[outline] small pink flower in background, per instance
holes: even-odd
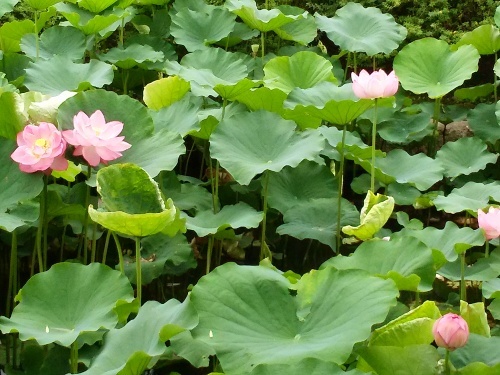
[[[68,162],[64,157],[64,153],[66,149],[66,143],[60,131],[53,124],[45,122],[40,122],[39,126],[33,125],[27,125],[17,136],[17,140],[18,148],[11,154],[11,158],[18,163],[21,171],[28,173],[33,173],[39,171],[46,171],[57,170],[62,171],[68,169]]]
[[[399,81],[393,70],[388,76],[381,68],[379,71],[375,71],[370,74],[365,70],[362,70],[359,75],[353,73],[351,74],[353,91],[358,98],[365,99],[372,99],[389,97],[395,94],[398,90]]]
[[[443,347],[451,351],[464,346],[468,340],[469,334],[469,330],[467,322],[457,314],[449,313],[436,320],[433,326],[433,334],[435,342],[439,347]]]
[[[66,141],[75,147],[74,155],[78,156],[82,155],[89,165],[96,166],[101,162],[106,163],[119,157],[122,156],[121,152],[131,147],[131,145],[123,140],[125,136],[118,136],[123,129],[123,123],[118,121],[106,122],[103,114],[99,109],[89,117],[83,112],[79,112],[74,118],[74,130],[69,130],[63,131],[63,135]]]
[[[478,222],[479,228],[482,228],[484,230],[487,240],[496,239],[494,238],[500,237],[500,208],[490,207],[487,214],[482,210],[478,210]]]

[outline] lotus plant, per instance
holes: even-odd
[[[449,312],[434,322],[432,333],[433,332],[434,339],[437,346],[442,347],[446,349],[445,366],[445,374],[450,374],[449,361],[449,355],[450,351],[453,351],[458,348],[465,346],[468,340],[469,334],[469,328],[467,322],[460,316]]]

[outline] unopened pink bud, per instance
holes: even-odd
[[[468,340],[469,334],[469,330],[467,322],[460,316],[452,313],[448,313],[440,318],[434,323],[433,332],[434,340],[439,347],[443,347],[451,351],[464,346]]]

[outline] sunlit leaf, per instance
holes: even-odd
[[[496,27],[492,25],[481,25],[472,31],[465,33],[461,38],[456,45],[459,46],[469,44],[474,46],[478,50],[479,54],[484,55],[493,54],[500,50],[500,30]]]

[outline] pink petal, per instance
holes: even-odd
[[[100,157],[93,146],[89,146],[87,147],[82,147],[82,154],[85,160],[92,166],[97,166],[100,162]]]

